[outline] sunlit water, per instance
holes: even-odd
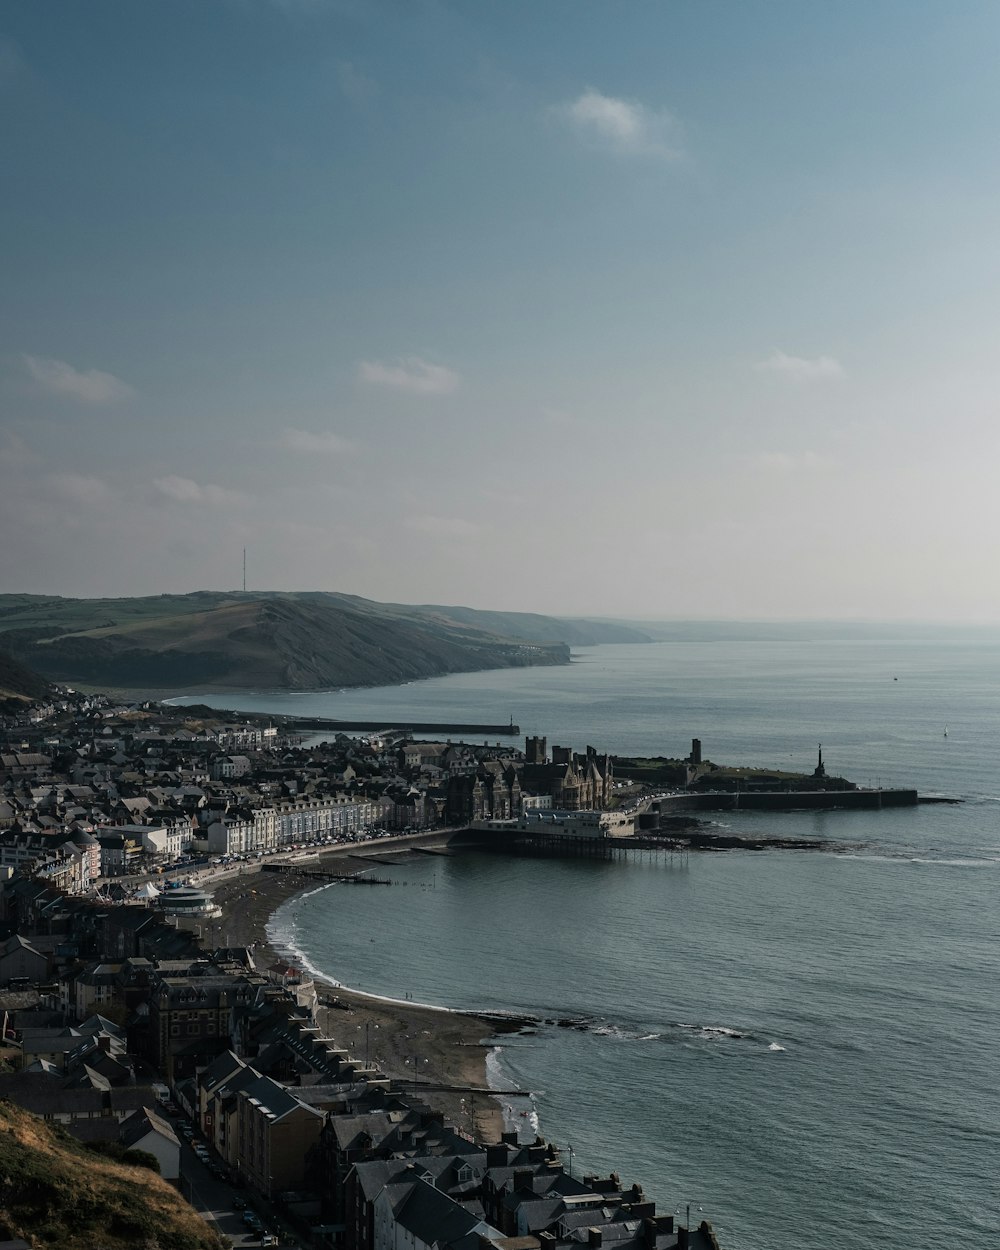
[[[620,753],[685,754],[694,735],[716,761],[812,769],[820,740],[828,769],[863,783],[905,784],[966,799],[963,804],[874,812],[726,816],[731,827],[855,843],[850,853],[737,852],[609,863],[507,859],[472,854],[393,867],[394,889],[327,889],[285,905],[275,930],[315,966],[349,985],[451,1006],[506,1008],[589,1021],[586,1031],[551,1026],[503,1040],[502,1070],[533,1095],[541,1129],[581,1169],[617,1169],[626,1183],[637,1179],[664,1208],[691,1203],[713,1221],[726,1250],[877,1244],[884,1250],[977,1238],[979,1246],[1000,1245],[1000,1059],[998,891],[1000,871],[1000,646],[982,642],[667,644],[587,649],[568,667],[465,675],[370,691],[217,699],[226,706],[336,716],[388,715],[404,720],[518,721],[523,730],[581,750],[588,743]]]

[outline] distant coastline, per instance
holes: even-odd
[[[449,606],[385,604],[333,592],[242,592],[150,596],[128,599],[72,599],[56,596],[0,595],[0,648],[47,680],[93,691],[177,692],[194,687],[215,691],[308,691],[398,683],[452,673],[570,663],[571,646],[652,640],[647,634],[626,624]]]

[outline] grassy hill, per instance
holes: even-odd
[[[308,689],[396,683],[436,675],[493,668],[568,662],[570,646],[605,641],[649,641],[644,634],[624,627],[514,613],[496,613],[428,605],[381,604],[350,596],[316,592],[286,593],[202,592],[128,599],[77,600],[50,596],[0,595],[0,641],[18,661],[53,681],[71,685],[135,690],[208,689]]]
[[[223,1242],[164,1179],[145,1168],[115,1163],[91,1152],[64,1131],[0,1099],[0,1241],[21,1237],[34,1247],[56,1250],[222,1250]]]
[[[0,651],[0,709],[14,710],[20,705],[43,700],[48,696],[49,682],[37,673],[19,663],[6,652]]]

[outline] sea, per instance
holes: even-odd
[[[830,849],[631,855],[611,862],[506,858],[477,853],[419,859],[391,867],[392,889],[326,888],[291,901],[274,917],[272,935],[314,969],[353,988],[455,1008],[525,1012],[541,1018],[533,1030],[500,1038],[491,1060],[503,1107],[516,1126],[554,1142],[576,1175],[615,1172],[684,1220],[711,1219],[724,1250],[828,1250],[847,1244],[907,1250],[918,1244],[1000,1246],[1000,647],[987,636],[893,636],[879,638],[685,641],[580,648],[568,666],[463,674],[386,688],[275,695],[190,696],[234,709],[343,717],[517,724],[553,744],[622,754],[684,756],[698,737],[705,757],[720,763],[812,771],[821,743],[826,771],[871,786],[903,786],[961,802],[863,812],[725,813],[717,823],[735,831],[822,840]]]

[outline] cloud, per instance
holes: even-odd
[[[333,432],[313,432],[289,427],[284,430],[280,440],[281,445],[291,451],[307,454],[339,455],[352,453],[355,444]]]
[[[42,459],[19,435],[9,429],[0,434],[0,466],[12,470],[23,470],[29,466],[37,463]]]
[[[574,424],[574,416],[565,410],[546,406],[542,406],[539,411],[541,416],[546,423],[557,428],[568,428]]]
[[[455,391],[461,383],[460,375],[444,366],[431,364],[416,356],[399,359],[394,365],[376,361],[362,361],[359,366],[359,376],[362,381],[419,394],[447,394]]]
[[[38,357],[25,354],[22,359],[28,372],[42,390],[61,397],[66,397],[94,405],[103,405],[128,399],[135,393],[132,387],[112,374],[94,369],[82,371],[65,362],[50,358]]]
[[[557,111],[581,136],[622,154],[656,156],[678,160],[683,154],[681,123],[670,112],[651,110],[637,101],[609,96],[590,88],[573,101],[560,106]]]
[[[247,503],[247,498],[244,494],[213,484],[202,485],[190,479],[172,475],[154,479],[154,486],[167,498],[177,502],[205,504],[216,507],[225,507]]]
[[[789,355],[777,349],[770,357],[753,365],[757,371],[775,373],[797,381],[807,381],[843,377],[845,370],[838,359],[828,356],[821,356],[814,358],[805,358]]]
[[[348,101],[357,108],[363,108],[371,104],[379,94],[378,84],[349,61],[341,60],[336,63],[337,80],[341,92]]]
[[[430,515],[419,515],[408,518],[405,522],[406,528],[437,537],[452,538],[472,538],[479,534],[479,526],[462,518],[453,518]]]
[[[63,499],[68,499],[80,505],[89,506],[101,503],[109,498],[110,492],[105,482],[97,477],[68,472],[48,474],[45,480],[52,493]]]
[[[825,457],[811,450],[794,453],[786,452],[764,452],[754,457],[753,464],[758,468],[769,472],[786,473],[814,470],[829,466],[832,462]]]
[[[0,87],[12,84],[26,72],[26,65],[19,45],[7,36],[0,36]]]

